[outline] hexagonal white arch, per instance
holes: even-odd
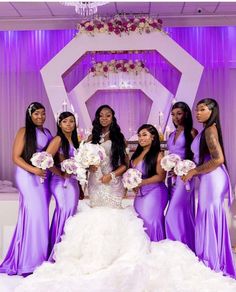
[[[71,103],[65,89],[62,77],[63,73],[67,71],[78,59],[88,51],[106,51],[119,50],[123,51],[128,50],[156,50],[182,73],[175,97],[176,100],[181,100],[187,102],[191,108],[192,107],[199,84],[203,70],[203,66],[166,34],[164,32],[157,31],[147,34],[146,33],[140,34],[133,32],[128,35],[122,35],[121,37],[113,34],[97,34],[93,37],[85,34],[78,35],[72,40],[52,59],[41,69],[41,73],[52,109],[55,115],[61,109],[61,105],[65,99],[69,105]],[[87,118],[82,111],[82,116],[83,120],[87,120]]]
[[[79,119],[80,127],[85,128],[90,128],[91,124],[91,120],[86,105],[86,101],[98,90],[103,90],[122,89],[122,84],[120,87],[116,87],[112,84],[112,80],[117,79],[121,79],[119,75],[131,74],[133,73],[111,73],[109,77],[109,83],[107,78],[105,78],[105,82],[90,83],[90,86],[88,86],[90,77],[88,74],[69,94],[69,98],[72,103],[74,108],[79,115]],[[149,74],[148,79],[149,84],[148,86],[141,82],[135,82],[136,86],[132,85],[128,88],[132,89],[136,89],[140,90],[152,100],[152,105],[147,122],[153,124],[157,124],[158,114],[158,110],[164,113],[165,118],[169,112],[169,105],[173,97],[173,95],[157,80],[150,74]],[[141,73],[137,76],[133,74],[137,81],[145,79],[141,76],[149,73],[146,73]],[[91,77],[95,78],[103,79],[99,77]],[[158,91],[158,99],[156,97]]]

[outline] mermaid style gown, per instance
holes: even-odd
[[[16,184],[19,191],[19,208],[18,219],[14,234],[8,251],[6,256],[0,267],[0,272],[12,275],[16,274],[21,275],[31,273],[35,270],[36,267],[42,264],[47,258],[48,237],[49,223],[49,202],[50,198],[49,183],[49,171],[48,176],[42,184],[39,177],[29,172],[18,166],[15,166],[15,174]],[[44,132],[36,128],[37,152],[45,150],[52,137],[50,133],[46,128]]]
[[[107,173],[112,169],[108,158],[95,173],[90,173],[89,184],[90,206],[84,201],[80,202],[79,211],[75,216],[68,219],[65,226],[65,233],[62,237],[62,241],[55,245],[55,263],[45,262],[30,276],[24,279],[14,292],[102,292],[171,292],[175,291],[188,292],[197,292],[201,291],[216,292],[222,291],[235,292],[236,286],[236,281],[218,274],[212,271],[199,262],[197,257],[186,246],[179,242],[165,240],[158,242],[150,242],[149,238],[143,228],[143,221],[137,217],[132,207],[122,208],[121,205],[124,192],[120,176],[115,181],[105,185],[99,181],[100,176]],[[111,153],[111,144],[109,140],[101,144],[105,149],[108,155]]]
[[[166,186],[164,182],[158,182],[142,186],[139,191],[134,200],[134,208],[138,215],[143,221],[145,230],[149,237],[151,241],[158,241],[162,240],[166,238],[165,227],[164,211],[167,205],[168,201],[168,191]],[[146,178],[145,170],[143,161],[139,162],[134,168],[138,170],[143,174],[143,178]]]
[[[195,236],[195,240],[196,254],[202,262],[213,270],[217,272],[221,271],[226,275],[236,277],[229,233],[224,206],[224,198],[228,197],[230,205],[232,200],[230,180],[225,165],[221,165],[215,169],[215,170],[205,174],[199,175],[200,181],[198,199],[198,206],[196,219]],[[199,159],[199,148],[201,133],[199,133],[194,140],[191,146],[194,156],[195,163],[198,163]],[[209,155],[205,158],[205,162],[210,159]]]
[[[57,175],[53,175],[51,179],[50,188],[51,192],[55,199],[56,205],[51,224],[49,235],[49,246],[48,250],[49,260],[53,262],[53,249],[54,245],[60,241],[62,236],[64,232],[64,226],[67,219],[72,216],[76,213],[78,204],[80,191],[79,190],[78,181],[72,176],[65,179]],[[74,147],[70,144],[69,155],[72,158],[74,151]]]
[[[195,252],[195,199],[194,184],[192,180],[190,183],[190,191],[187,191],[185,185],[181,179],[178,175],[175,179],[175,183],[173,185],[172,177],[168,178],[168,187],[170,194],[170,202],[167,211],[165,221],[166,235],[168,239],[173,240],[177,240],[185,244]],[[174,131],[170,136],[167,143],[170,154],[174,153],[179,155],[183,160],[185,155],[185,139],[184,132],[181,133],[176,141],[174,142],[176,131]]]

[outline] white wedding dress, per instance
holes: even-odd
[[[77,214],[67,220],[65,231],[62,241],[56,245],[55,254],[56,261],[54,264],[46,262],[37,269],[34,274],[24,279],[20,285],[14,291],[19,292],[121,292],[219,292],[236,292],[236,281],[216,273],[204,266],[186,246],[178,242],[166,240],[156,243],[151,243],[143,229],[142,219],[138,219],[132,207],[122,208],[121,204],[124,191],[120,178],[105,186],[98,181],[100,176],[111,171],[109,158],[96,173],[91,173],[89,179],[90,206],[83,202]],[[102,144],[109,157],[111,146],[110,140]]]

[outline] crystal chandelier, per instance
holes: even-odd
[[[101,6],[106,4],[109,2],[91,2],[87,1],[89,2],[62,2],[63,5],[68,6],[74,6],[75,8],[76,13],[84,17],[85,17],[96,14],[99,6]]]

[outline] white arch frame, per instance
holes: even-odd
[[[52,59],[41,69],[41,72],[43,80],[54,115],[61,110],[61,105],[65,99],[69,105],[70,104],[70,100],[65,88],[62,77],[63,73],[67,71],[78,59],[88,51],[134,50],[156,50],[182,73],[175,97],[175,99],[184,101],[192,107],[200,81],[203,70],[203,66],[181,47],[164,32],[156,31],[148,34],[146,33],[140,34],[133,32],[128,35],[122,35],[121,37],[114,34],[109,35],[103,33],[97,34],[93,37],[86,34],[79,34],[73,39]],[[87,121],[88,119],[86,111],[85,112],[81,112],[83,120]]]

